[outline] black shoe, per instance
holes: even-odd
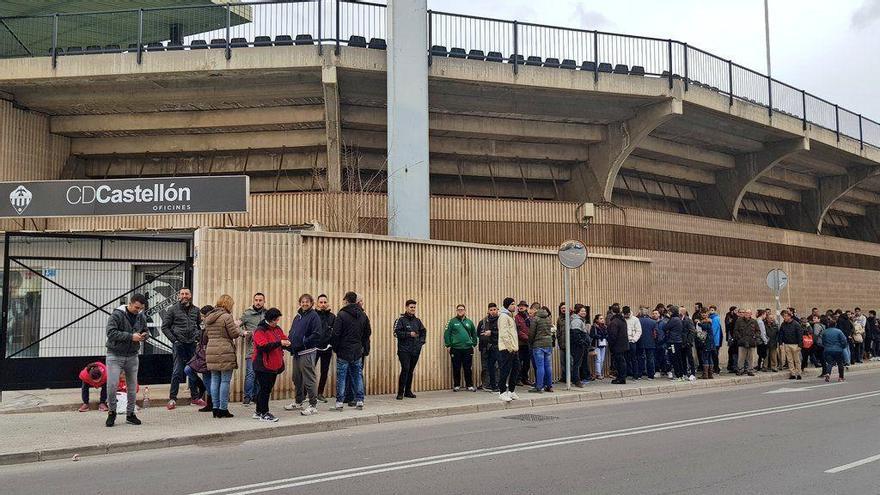
[[[105,425],[107,427],[113,427],[115,424],[115,422],[117,414],[115,411],[110,411],[106,420]]]
[[[223,418],[233,418],[234,416],[233,414],[228,411],[228,409],[221,409],[219,410],[218,411],[218,417]]]
[[[413,399],[417,398],[417,396],[411,392],[406,392],[404,395],[404,397]]]
[[[210,396],[206,396],[206,405],[202,408],[197,411],[199,412],[212,412],[213,410],[212,400]]]
[[[791,375],[787,378],[790,380],[795,380],[796,378],[796,376],[792,375]]]
[[[398,394],[396,397],[396,400],[403,400],[404,396],[402,394]]]
[[[755,375],[755,373],[751,371],[747,372],[747,375],[751,377],[754,377]]]
[[[356,405],[356,401],[350,401],[346,404],[350,407],[355,407]]]
[[[140,425],[143,423],[137,417],[134,413],[131,413],[126,415],[126,423],[133,425]]]
[[[212,408],[213,417],[216,418],[220,418],[219,412],[220,410],[216,408],[214,408],[213,410]]]
[[[251,398],[249,397],[244,397],[242,403],[243,406],[249,406],[251,403]]]
[[[322,395],[317,395],[316,399],[321,402],[323,403],[327,403],[329,401]]]
[[[802,380],[802,378],[799,374],[796,379],[798,380]]]

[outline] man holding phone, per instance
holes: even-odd
[[[107,387],[109,412],[105,423],[108,428],[114,426],[117,414],[116,410],[117,402],[116,395],[120,374],[125,373],[127,392],[127,399],[126,422],[133,425],[140,425],[141,421],[135,416],[138,368],[141,343],[149,338],[146,316],[142,313],[148,302],[143,294],[133,294],[127,305],[120,306],[111,315],[106,326],[107,340],[106,344],[107,352],[106,366],[108,375]]]

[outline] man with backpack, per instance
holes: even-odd
[[[804,339],[808,338],[810,348],[812,345],[812,333],[805,335],[799,323],[793,319],[792,313],[785,309],[782,313],[783,321],[780,327],[779,334],[779,339],[783,347],[783,350],[789,363],[789,370],[790,374],[789,379],[801,380],[801,349],[804,345]]]

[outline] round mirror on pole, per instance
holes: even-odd
[[[579,268],[586,262],[588,254],[585,246],[582,242],[575,240],[567,240],[560,245],[558,252],[558,257],[563,267],[564,298],[567,311],[570,311],[571,306],[570,295],[570,270]],[[571,390],[571,349],[570,342],[571,340],[570,317],[566,314],[565,323],[565,344],[566,348],[565,352],[566,356],[565,366],[566,372],[566,382],[567,390]]]
[[[569,240],[562,243],[558,250],[558,255],[560,262],[565,268],[572,269],[577,269],[585,263],[587,258],[587,250],[585,246],[582,242],[575,240]]]

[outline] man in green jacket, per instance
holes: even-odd
[[[456,309],[456,316],[449,320],[444,333],[444,339],[445,347],[449,349],[452,361],[453,373],[453,391],[458,392],[461,388],[461,372],[463,367],[466,386],[468,391],[475,392],[472,373],[473,351],[478,342],[478,338],[474,324],[466,315],[466,309],[463,304],[459,304]]]
[[[739,375],[747,374],[749,376],[755,376],[754,372],[754,368],[757,363],[757,345],[759,340],[761,340],[760,331],[757,321],[753,318],[753,314],[751,310],[742,310],[739,315],[734,327],[734,334],[735,340],[738,346],[737,373]]]

